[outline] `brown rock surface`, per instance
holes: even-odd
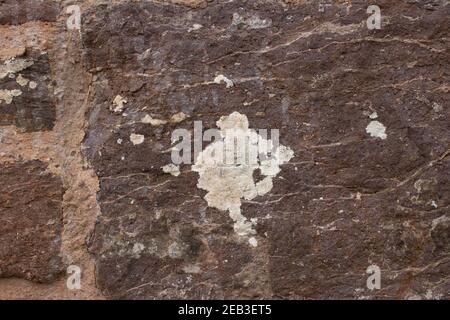
[[[25,53],[15,57],[12,60],[0,61],[6,68],[16,70],[12,67],[7,66],[21,63],[25,64],[19,71],[8,73],[7,76],[0,80],[0,88],[1,92],[18,92],[18,95],[13,95],[8,102],[5,98],[0,103],[0,125],[4,126],[13,124],[22,130],[27,132],[51,130],[53,128],[55,119],[55,108],[53,95],[49,93],[51,77],[50,71],[50,67],[47,54],[40,52],[23,52]]]
[[[381,3],[386,22],[381,30],[367,30],[365,5],[352,2],[352,6],[336,3],[321,14],[313,3],[286,6],[278,2],[248,1],[244,3],[215,1],[204,8],[192,11],[180,6],[166,6],[145,2],[93,7],[85,14],[83,34],[88,67],[95,75],[89,131],[85,143],[87,155],[100,179],[99,202],[102,210],[90,248],[97,258],[98,283],[107,296],[131,298],[328,298],[406,298],[424,294],[429,290],[436,296],[448,297],[448,281],[443,280],[450,263],[447,257],[449,246],[437,238],[448,238],[448,153],[449,141],[448,112],[435,112],[433,105],[447,105],[448,48],[449,6]],[[183,166],[179,178],[164,174],[160,167],[170,163],[170,134],[176,128],[193,129],[193,120],[201,120],[206,128],[214,127],[215,120],[234,111],[247,115],[253,128],[280,128],[281,142],[294,150],[296,157],[283,167],[270,194],[242,204],[246,218],[257,218],[257,247],[253,248],[234,234],[227,214],[209,207],[203,198],[204,192],[196,188],[197,174]],[[384,275],[382,290],[370,292],[366,287],[366,268],[372,264],[379,265]],[[181,111],[189,117],[185,122],[155,127],[140,121],[147,114],[158,119],[168,119]],[[377,121],[387,128],[387,139],[372,137],[366,132],[372,112],[377,112]],[[111,112],[111,105],[118,94],[127,101],[121,114]],[[213,83],[218,74],[233,80],[234,87]],[[132,133],[145,136],[144,143],[135,146],[130,139]],[[418,190],[413,186],[420,179],[427,181],[428,191]],[[173,255],[172,247],[181,248],[178,255]]]
[[[45,165],[39,161],[32,161],[23,163],[5,164],[0,166],[0,178],[2,182],[0,188],[0,241],[2,245],[0,249],[0,277],[18,277],[41,282],[49,282],[55,279],[62,271],[62,260],[60,254],[62,223],[62,202],[64,190],[61,179],[46,171]]]
[[[36,64],[0,81],[0,90],[12,97],[10,105],[0,99],[0,175],[11,181],[21,179],[18,168],[35,166],[45,174],[27,178],[52,190],[39,194],[37,206],[43,212],[35,216],[37,239],[28,248],[12,250],[2,244],[0,265],[16,266],[1,276],[23,277],[29,280],[0,279],[0,297],[164,299],[183,298],[251,298],[450,299],[450,204],[449,49],[450,5],[444,1],[375,1],[382,11],[382,29],[369,30],[366,24],[368,3],[360,1],[329,1],[326,7],[315,1],[90,1],[46,2],[32,14],[15,15],[0,9],[0,39],[6,43],[0,50],[0,62],[30,56]],[[193,132],[195,121],[202,121],[204,130],[217,127],[216,121],[235,112],[248,118],[250,128],[280,129],[280,143],[293,151],[293,157],[280,166],[281,172],[271,177],[272,185],[258,196],[239,199],[241,215],[253,222],[254,234],[242,236],[233,227],[233,215],[212,205],[205,186],[198,185],[201,172],[189,164],[180,165],[179,172],[163,168],[171,163],[171,135],[176,128]],[[26,274],[27,257],[58,231],[61,237],[59,248],[46,247],[45,263],[62,256],[57,268]],[[78,265],[83,269],[82,290],[73,292],[65,287],[65,277],[54,280],[56,274],[69,265]],[[231,183],[219,175],[206,181],[215,187],[223,185],[222,203],[227,203],[244,178],[244,174]],[[81,5],[82,30],[66,30],[64,7],[69,4]],[[60,191],[60,224],[39,227],[52,211],[45,205]],[[16,96],[12,90],[20,88],[18,74],[29,80],[45,77],[42,88]],[[368,290],[366,269],[373,264],[381,269],[381,289]],[[7,216],[21,215],[25,198],[0,207]],[[35,2],[0,1],[0,8],[16,7],[25,13]],[[253,172],[254,182],[263,181],[262,172]],[[22,192],[33,195],[36,189],[23,187]],[[27,280],[54,281],[48,284],[36,284]],[[19,219],[13,228],[24,225]]]
[[[30,21],[37,21],[56,22],[60,10],[60,4],[58,1],[48,0],[43,1],[41,0],[0,0],[0,25],[18,25]]]

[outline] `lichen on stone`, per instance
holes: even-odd
[[[387,138],[386,129],[386,128],[381,122],[377,121],[371,121],[367,127],[366,128],[366,132],[371,136],[375,138],[379,138],[383,140]]]
[[[34,64],[34,62],[30,60],[24,59],[19,59],[13,58],[8,60],[1,65],[0,66],[0,79],[2,79],[10,75],[10,74],[14,74],[21,71],[26,69]]]
[[[228,116],[221,117],[217,124],[220,129],[221,139],[207,146],[198,156],[191,170],[199,173],[199,177],[197,187],[207,191],[205,198],[209,206],[229,212],[230,217],[234,222],[234,230],[241,238],[256,234],[254,226],[257,222],[248,220],[242,213],[241,209],[242,199],[249,200],[269,193],[273,186],[273,180],[281,170],[279,166],[287,162],[295,155],[290,148],[282,145],[276,146],[271,139],[265,139],[254,130],[250,129],[247,116],[238,112],[234,112]],[[261,181],[256,182],[253,177],[255,170],[259,170],[264,177]],[[230,154],[237,160],[230,164],[226,160]],[[241,144],[235,144],[236,139],[245,142],[245,147]]]
[[[16,89],[12,90],[0,90],[0,104],[2,100],[7,104],[11,104],[14,98],[20,96],[22,93],[22,91]]]

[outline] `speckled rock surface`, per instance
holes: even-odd
[[[49,0],[0,0],[0,25],[19,25],[31,21],[35,21],[56,22],[61,9],[59,1]]]
[[[50,85],[51,77],[50,67],[47,54],[40,52],[25,52],[22,56],[17,57],[13,60],[0,61],[5,68],[4,78],[0,80],[0,92],[4,93],[13,92],[9,99],[5,98],[0,105],[0,125],[15,125],[21,130],[27,132],[52,130],[54,124],[56,111],[53,99],[53,95],[48,92],[52,89]]]
[[[0,53],[1,61],[38,51],[33,60],[40,70],[21,71],[25,79],[47,75],[44,90],[10,97],[23,110],[54,110],[54,116],[20,116],[27,124],[17,123],[18,114],[10,111],[0,97],[0,164],[36,159],[47,165],[64,182],[62,246],[50,255],[63,257],[62,265],[81,265],[84,277],[82,291],[67,291],[64,275],[48,287],[20,282],[0,281],[5,297],[14,297],[14,287],[23,297],[70,298],[173,299],[177,298],[388,299],[450,299],[450,110],[450,4],[446,1],[263,1],[88,1],[46,2],[45,10],[61,9],[55,18],[42,19],[40,13],[15,20],[0,13],[0,35],[25,30],[46,41],[29,40],[10,41]],[[252,129],[279,129],[281,144],[288,155],[267,181],[263,169],[253,172],[254,184],[241,186],[244,176],[231,179],[228,171],[210,178],[195,163],[171,167],[172,133],[179,128],[193,134],[196,121],[202,121],[203,130],[232,125],[246,127]],[[81,30],[67,30],[65,6],[80,5]],[[370,30],[367,25],[369,3],[381,7],[381,28]],[[381,288],[369,289],[367,268],[376,265],[381,271]],[[17,77],[0,80],[0,89],[13,90],[18,84]],[[9,1],[0,1],[0,6],[12,6]],[[58,288],[53,295],[47,293],[50,288]],[[237,199],[232,198],[241,191],[244,195]],[[16,250],[19,257],[27,252]]]
[[[2,182],[0,189],[0,238],[2,245],[0,249],[0,277],[19,277],[34,281],[45,282],[53,281],[62,271],[62,260],[59,254],[61,243],[62,221],[62,200],[64,191],[61,179],[47,172],[44,164],[38,161],[26,162],[0,166],[0,178]]]

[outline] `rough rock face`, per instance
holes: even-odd
[[[50,77],[50,68],[47,54],[41,52],[35,53],[27,53],[22,56],[4,61],[0,61],[1,74],[0,75],[0,125],[8,125],[13,124],[22,130],[27,132],[49,130],[53,128],[55,119],[55,108],[52,95],[49,93]]]
[[[57,1],[51,0],[0,0],[0,25],[19,25],[31,21],[37,21],[54,22],[56,21],[60,11],[60,5]]]
[[[381,29],[368,29],[368,3],[361,1],[163,1],[72,1],[81,6],[81,30],[66,30],[66,16],[62,3],[47,1],[32,14],[12,15],[2,8],[30,6],[37,1],[0,1],[0,35],[25,30],[49,42],[24,40],[22,46],[11,40],[0,54],[0,151],[0,176],[8,181],[33,181],[47,187],[36,196],[36,188],[25,184],[18,192],[4,184],[6,199],[0,203],[0,219],[15,220],[14,229],[26,228],[22,192],[40,201],[31,202],[39,236],[23,250],[1,244],[0,277],[15,276],[37,281],[51,280],[68,264],[82,265],[86,283],[80,293],[67,293],[64,276],[53,282],[60,297],[144,299],[165,298],[251,298],[450,299],[450,237],[450,83],[450,4],[446,1],[375,1],[381,9]],[[261,163],[251,175],[245,166],[203,171],[196,160],[176,166],[171,159],[173,131],[183,129],[194,137],[199,120],[203,130],[222,128],[278,129],[285,156],[266,167]],[[366,269],[375,266],[381,270],[381,288],[368,289]],[[3,76],[12,53],[15,62],[29,58],[34,64]],[[41,247],[47,250],[33,271],[29,274],[30,256]],[[0,290],[25,284],[0,282]],[[40,84],[34,90],[24,83],[23,78]],[[37,295],[46,295],[41,287],[31,287]],[[200,151],[216,140],[206,139]],[[54,268],[41,269],[55,260]],[[22,235],[21,246],[29,241]],[[59,222],[47,225],[49,218]]]
[[[429,11],[421,4],[394,5],[385,1],[383,8],[386,22],[381,30],[371,31],[365,26],[366,8],[363,4],[334,4],[321,15],[312,4],[285,6],[278,2],[247,1],[223,3],[215,2],[195,11],[182,7],[142,2],[94,7],[85,13],[83,35],[88,67],[95,75],[86,153],[100,180],[99,202],[102,210],[90,248],[97,258],[99,285],[108,296],[130,298],[221,298],[254,297],[306,298],[406,297],[431,290],[435,295],[448,295],[449,282],[442,280],[450,265],[447,259],[449,224],[446,214],[449,205],[448,154],[449,141],[448,113],[432,107],[448,104],[448,47],[449,7],[438,6]],[[276,128],[281,130],[281,142],[295,151],[295,158],[284,166],[269,195],[245,202],[242,207],[246,217],[257,219],[257,247],[252,247],[233,233],[227,214],[208,206],[203,198],[204,192],[196,188],[197,174],[184,165],[178,178],[165,174],[160,168],[170,162],[170,133],[176,128],[193,129],[193,120],[201,120],[206,128],[214,127],[217,119],[236,110],[246,115],[254,128]],[[383,289],[375,293],[367,293],[365,270],[371,264],[379,265],[383,272]],[[166,120],[181,111],[188,116],[182,123],[153,126],[142,121],[145,116]],[[374,112],[386,131],[386,138],[373,137],[366,131]],[[117,94],[127,101],[117,113],[110,110]],[[136,146],[129,138],[133,133],[145,136],[144,141]],[[232,81],[233,86],[214,81],[219,74]]]
[[[0,165],[0,178],[2,182],[0,186],[0,240],[2,244],[0,248],[0,277],[20,277],[30,280],[42,282],[48,282],[54,280],[57,275],[62,272],[62,260],[59,254],[61,243],[62,221],[62,199],[64,191],[61,179],[46,171],[45,165],[39,161],[30,161],[28,162]]]

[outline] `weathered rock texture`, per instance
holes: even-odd
[[[51,76],[47,53],[27,53],[19,57],[15,57],[14,60],[0,61],[5,67],[5,77],[0,80],[0,92],[7,96],[9,92],[13,92],[9,97],[5,97],[0,105],[0,111],[1,115],[0,122],[2,126],[13,124],[22,130],[27,132],[50,130],[53,128],[55,119],[55,107],[52,94],[49,93]],[[16,68],[15,69],[15,65],[20,65]],[[8,72],[17,70],[17,72]]]
[[[30,280],[45,282],[52,281],[62,270],[62,260],[60,256],[62,221],[62,201],[64,192],[61,179],[45,171],[45,166],[38,160],[28,162],[2,165],[0,173],[1,184],[0,189],[0,238],[2,245],[0,249],[0,277],[20,277]]]
[[[48,60],[34,55],[35,68],[23,72],[24,78],[44,78],[42,91],[13,97],[16,113],[0,102],[1,141],[0,160],[2,170],[28,165],[35,159],[50,172],[40,179],[27,177],[27,173],[17,169],[6,171],[9,179],[27,179],[64,193],[61,248],[45,246],[47,259],[63,256],[62,265],[82,265],[85,287],[79,292],[69,292],[63,276],[54,282],[55,294],[48,295],[49,287],[19,282],[0,282],[0,296],[11,297],[15,287],[23,297],[152,299],[157,298],[255,298],[450,299],[450,128],[449,124],[450,78],[450,4],[446,1],[330,1],[323,5],[316,1],[184,1],[180,2],[126,1],[69,1],[59,4],[48,1],[41,9],[49,14],[15,15],[0,13],[0,35],[16,34],[20,41],[10,39],[1,53],[2,61],[33,52],[48,52]],[[216,121],[236,111],[247,117],[251,128],[280,129],[280,142],[294,151],[294,157],[280,169],[269,192],[252,200],[242,199],[241,213],[253,223],[256,232],[251,240],[236,233],[228,212],[208,206],[204,191],[197,186],[199,176],[188,163],[181,166],[179,176],[161,168],[171,163],[171,133],[180,127],[193,132],[194,121],[203,121],[203,129],[216,128]],[[36,250],[43,244],[38,240],[26,249],[5,248],[7,260],[0,256],[0,266],[16,264],[26,271],[34,264],[27,251]],[[82,30],[65,30],[65,10],[54,16],[54,10],[76,2],[82,7]],[[381,6],[382,29],[369,30],[366,24],[368,4]],[[373,264],[381,268],[381,289],[368,290],[366,268]],[[20,232],[22,209],[19,199],[10,206],[0,204]],[[61,224],[46,226],[37,239],[46,239],[61,230]],[[18,271],[0,274],[38,280],[51,275],[39,272],[33,277]],[[40,222],[59,212],[48,205],[35,219]],[[0,89],[12,90],[17,78],[0,82]],[[38,198],[50,202],[56,194],[44,192]],[[34,40],[17,34],[17,30],[34,33]],[[0,8],[16,5],[10,1],[0,1]],[[46,179],[57,181],[60,176],[63,184],[58,187]],[[21,196],[7,189],[13,200]],[[34,195],[32,188],[22,191]]]
[[[35,21],[56,22],[57,19],[60,12],[60,5],[58,1],[52,0],[0,0],[0,24],[5,25],[19,25],[31,21]]]

